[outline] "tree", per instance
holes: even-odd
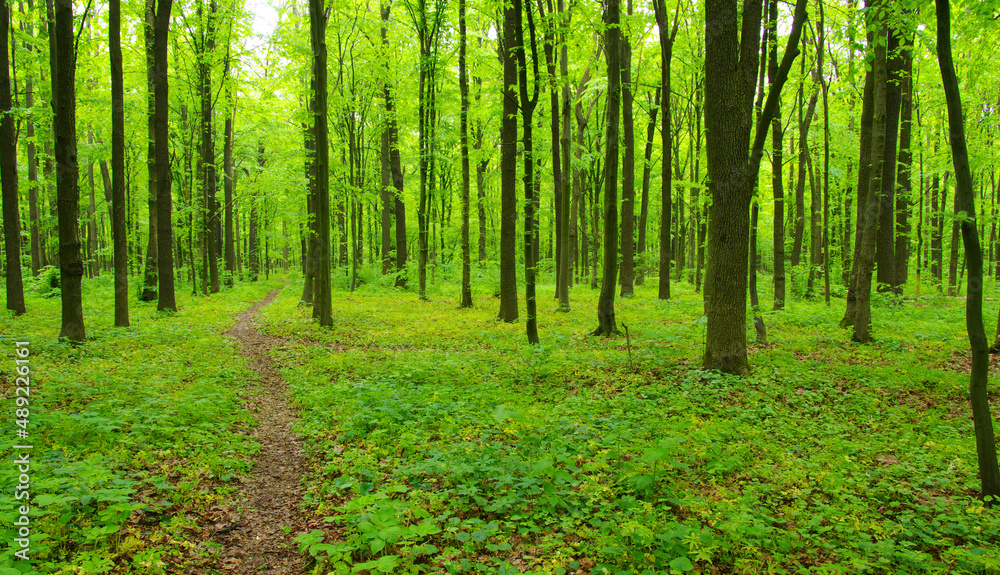
[[[881,205],[879,199],[884,171],[886,132],[886,97],[887,71],[885,34],[886,30],[887,8],[885,1],[876,1],[873,5],[875,13],[872,22],[875,32],[873,72],[873,90],[870,173],[864,211],[864,228],[857,238],[861,247],[858,255],[857,272],[854,291],[856,298],[852,340],[859,343],[872,342],[870,297],[877,238],[877,230]]]
[[[20,258],[21,254],[21,229],[19,215],[16,155],[16,137],[14,133],[14,123],[10,73],[8,65],[9,57],[8,39],[12,37],[9,28],[11,7],[4,1],[0,17],[0,66],[0,146],[0,179],[2,179],[2,190],[4,245],[6,260],[6,306],[18,316],[26,312],[24,298]]]
[[[462,266],[461,307],[472,307],[471,280],[471,258],[469,238],[470,203],[470,167],[468,137],[469,90],[466,57],[467,44],[466,23],[466,7],[465,0],[459,0],[459,32],[460,36],[459,57],[460,111],[460,149],[462,169],[462,222],[461,234]]]
[[[55,62],[52,78],[53,108],[55,113],[54,125],[58,204],[59,232],[60,280],[62,306],[62,326],[59,337],[75,343],[82,343],[86,338],[82,306],[82,279],[84,272],[78,228],[78,212],[79,192],[76,141],[76,112],[75,81],[76,55],[74,43],[72,0],[55,0],[55,50],[51,55]]]
[[[148,220],[149,226],[142,292],[138,298],[142,301],[152,301],[158,299],[158,251],[157,230],[158,210],[157,201],[158,195],[156,159],[156,130],[155,63],[156,53],[155,16],[156,0],[146,0],[144,14],[144,31],[147,81],[147,156]]]
[[[631,74],[632,48],[627,34],[622,34],[621,58],[622,122],[622,145],[624,146],[622,164],[621,246],[622,261],[620,271],[621,297],[631,297],[634,293],[635,269],[634,255],[635,251],[634,233],[635,191],[635,146],[633,109],[634,103]],[[626,0],[628,17],[633,16],[632,0]]]
[[[562,124],[560,137],[561,159],[562,163],[559,181],[561,188],[559,200],[562,209],[558,215],[561,223],[559,230],[560,238],[558,255],[560,264],[557,279],[557,293],[560,311],[569,311],[569,290],[572,280],[572,246],[570,237],[571,217],[571,197],[572,193],[571,180],[571,105],[568,75],[568,49],[565,39],[565,30],[569,28],[571,15],[564,0],[559,0],[558,5],[559,12],[564,18],[563,23],[564,27],[563,32],[559,35],[562,39],[560,50],[560,71],[562,79],[561,100],[561,120]]]
[[[322,326],[332,326],[331,245],[330,204],[329,189],[329,153],[327,115],[327,60],[326,29],[327,15],[323,0],[310,0],[309,5],[311,46],[313,59],[312,70],[315,87],[313,114],[315,146],[314,170],[316,227],[319,248],[316,254],[314,287],[314,315]]]
[[[750,141],[762,19],[761,0],[744,1],[742,15],[738,17],[736,0],[708,0],[706,8],[705,66],[714,72],[705,76],[706,97],[705,112],[709,185],[712,203],[709,213],[708,236],[709,263],[706,276],[705,303],[707,326],[704,367],[734,374],[749,374],[746,346],[746,310],[749,246],[749,208],[759,169],[766,132],[771,123],[776,104],[794,58],[799,54],[798,45],[805,16],[806,0],[798,0],[788,43],[777,77],[758,119],[752,147]],[[737,29],[742,19],[742,33]]]
[[[662,111],[661,141],[662,145],[661,174],[661,214],[658,298],[664,300],[670,299],[671,245],[671,222],[672,194],[671,169],[673,147],[671,121],[671,66],[673,46],[678,29],[679,9],[676,13],[672,31],[668,35],[667,26],[667,16],[665,0],[654,0],[654,11],[659,33],[661,65],[660,107]],[[645,222],[640,223],[640,252],[644,251],[644,236]],[[654,117],[649,124],[655,123]]]
[[[780,99],[775,108],[772,124],[772,152],[771,156],[772,178],[772,191],[774,206],[774,212],[772,234],[774,268],[773,275],[774,294],[773,299],[773,310],[783,310],[786,297],[784,212],[784,196],[782,162],[783,152],[783,132],[781,122]],[[778,49],[777,34],[778,0],[769,0],[769,20],[772,25],[768,28],[769,44],[768,69],[769,90],[773,90],[778,70]]]
[[[114,248],[115,314],[115,327],[129,327],[128,300],[128,274],[125,185],[125,142],[123,70],[120,29],[121,23],[120,0],[109,0],[109,44],[112,92],[112,229]]]
[[[501,321],[512,323],[518,318],[515,243],[517,209],[516,190],[517,132],[518,95],[517,90],[518,73],[515,53],[517,30],[517,21],[515,15],[515,1],[505,5],[503,17],[503,32],[500,52],[503,68],[503,114],[501,122],[501,158],[500,162],[501,182],[501,221],[499,257],[500,261],[500,307],[498,316]]]
[[[162,311],[176,311],[173,268],[171,178],[169,148],[168,47],[168,38],[172,0],[159,0],[156,6],[154,25],[154,79],[155,117],[155,143],[157,182],[157,242],[158,276],[159,285],[157,310]]]
[[[590,335],[610,337],[619,333],[616,323],[614,305],[615,292],[617,288],[618,224],[618,151],[621,95],[621,37],[619,0],[607,0],[604,7],[605,36],[607,73],[607,96],[604,177],[604,232],[603,236],[604,260],[601,287],[597,311],[599,325]]]
[[[973,184],[967,149],[960,92],[951,52],[950,3],[946,0],[936,0],[937,32],[937,52],[945,92],[949,122],[953,164],[957,183],[956,194],[958,198],[964,247],[968,256],[969,280],[967,284],[966,325],[972,351],[972,366],[970,378],[970,395],[976,440],[982,495],[989,506],[1000,502],[1000,474],[987,390],[989,365],[988,345],[983,324],[982,308],[983,286],[983,257],[977,228]]]

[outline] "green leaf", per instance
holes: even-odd
[[[691,561],[687,558],[682,556],[683,557],[678,557],[670,561],[669,565],[672,571],[677,572],[687,572],[693,570],[694,566]]]

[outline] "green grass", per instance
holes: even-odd
[[[674,284],[675,301],[656,301],[654,283],[637,289],[637,297],[616,301],[618,323],[629,326],[630,341],[586,336],[596,325],[596,290],[573,288],[571,313],[557,313],[552,286],[539,287],[539,346],[527,346],[523,323],[497,323],[494,278],[480,271],[473,310],[457,310],[458,285],[439,282],[429,287],[426,303],[366,269],[355,293],[348,293],[339,269],[332,330],[318,328],[298,300],[301,282],[243,284],[210,298],[193,298],[179,288],[180,313],[160,315],[153,304],[132,304],[133,328],[113,328],[111,277],[84,282],[89,342],[76,348],[58,342],[59,301],[31,288],[25,317],[0,317],[0,343],[14,353],[14,341],[31,340],[32,565],[13,561],[14,547],[0,551],[0,573],[200,573],[219,548],[208,539],[217,515],[233,508],[238,482],[259,448],[245,435],[255,420],[239,408],[249,372],[223,333],[237,314],[278,286],[284,290],[259,316],[262,326],[286,342],[272,351],[301,410],[299,427],[312,469],[304,480],[305,510],[325,526],[297,539],[318,573],[997,573],[1000,568],[1000,510],[984,508],[976,497],[979,485],[963,361],[967,347],[962,300],[932,295],[915,298],[875,297],[875,345],[851,345],[848,332],[836,328],[844,304],[791,300],[786,311],[765,314],[770,345],[751,345],[752,376],[739,379],[700,370],[704,333],[701,299],[685,284]],[[16,468],[10,440],[0,447],[0,531],[7,542],[14,538]],[[12,413],[14,380],[6,368],[1,383]],[[2,430],[10,439],[17,429],[11,412]]]
[[[212,507],[230,501],[238,484],[234,480],[246,469],[258,447],[243,433],[255,422],[237,406],[249,372],[235,355],[232,341],[218,334],[232,324],[234,317],[280,283],[243,284],[212,298],[192,298],[184,287],[178,287],[178,314],[158,314],[155,303],[131,302],[131,328],[113,328],[113,287],[110,275],[85,282],[83,298],[88,341],[77,348],[58,341],[61,308],[58,298],[45,298],[36,289],[27,289],[28,314],[15,318],[5,313],[0,320],[0,346],[6,347],[2,384],[8,416],[0,425],[5,438],[0,453],[0,535],[5,543],[14,540],[13,521],[19,516],[14,495],[18,477],[11,440],[15,438],[13,362],[15,341],[30,341],[31,391],[29,437],[19,442],[31,444],[31,564],[14,559],[15,545],[0,552],[0,573],[164,573],[167,564],[193,566],[212,549],[199,542],[203,520],[213,513]]]
[[[285,291],[261,316],[271,331],[294,342],[274,351],[302,413],[299,424],[314,471],[306,481],[308,506],[331,524],[299,539],[302,550],[316,558],[315,573],[382,572],[567,573],[582,569],[597,573],[980,573],[1000,570],[1000,514],[977,501],[978,480],[965,374],[948,367],[967,345],[961,301],[933,296],[902,304],[892,298],[877,298],[874,314],[878,343],[866,347],[848,343],[849,333],[836,328],[844,303],[791,302],[785,312],[765,314],[771,345],[751,347],[752,376],[741,379],[700,370],[704,334],[700,298],[681,283],[677,301],[655,301],[655,285],[639,288],[637,297],[616,301],[618,322],[629,325],[632,359],[625,338],[601,339],[584,335],[596,326],[596,291],[575,287],[571,313],[558,313],[550,285],[539,289],[540,346],[527,346],[523,323],[496,323],[497,299],[477,292],[476,309],[456,310],[457,289],[442,286],[428,303],[408,292],[370,287],[334,298],[334,329],[320,330],[296,302],[297,286]]]

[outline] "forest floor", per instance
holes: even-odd
[[[672,302],[657,301],[653,288],[638,288],[636,297],[616,301],[618,320],[629,326],[630,339],[587,337],[596,324],[596,292],[577,286],[569,313],[558,313],[555,300],[539,297],[540,346],[527,346],[523,321],[499,324],[488,279],[469,310],[456,309],[457,286],[431,286],[430,301],[373,282],[352,293],[335,290],[333,328],[320,329],[297,299],[302,281],[293,275],[289,287],[275,280],[239,284],[211,297],[179,296],[180,311],[161,315],[152,304],[134,304],[130,329],[111,328],[111,278],[85,281],[86,345],[58,344],[59,301],[32,285],[25,317],[0,317],[0,342],[13,350],[15,341],[31,341],[31,562],[15,560],[13,546],[0,551],[0,575],[23,573],[548,573],[563,575],[650,573],[992,573],[1000,571],[1000,511],[981,504],[967,391],[967,350],[962,301],[926,293],[909,301],[877,296],[873,313],[877,343],[857,346],[837,326],[844,304],[792,299],[786,311],[765,314],[770,344],[751,346],[752,376],[736,379],[699,368],[704,332],[700,296],[681,283]],[[11,464],[0,466],[0,528],[12,542],[19,471]],[[12,403],[14,380],[2,370],[0,390]],[[1000,412],[1000,394],[990,394],[994,414]],[[16,456],[9,447],[1,447],[5,462]]]

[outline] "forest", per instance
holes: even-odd
[[[996,0],[307,0],[5,1],[0,24],[0,173],[5,313],[0,318],[4,442],[0,446],[0,574],[445,573],[592,575],[811,573],[1000,573],[1000,476],[993,414],[1000,408],[1000,197],[993,139],[1000,119],[1000,3]]]

